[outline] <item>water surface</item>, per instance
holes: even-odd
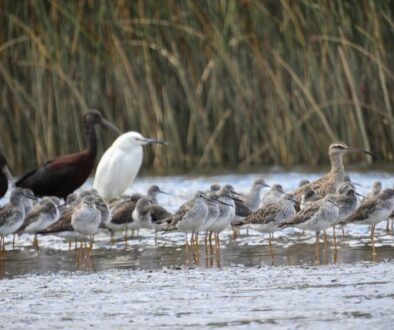
[[[280,328],[330,328],[334,327],[387,328],[394,325],[393,311],[394,303],[394,239],[392,233],[386,233],[384,222],[377,229],[377,257],[372,259],[367,226],[347,226],[344,235],[338,230],[339,250],[336,256],[331,244],[326,256],[322,253],[320,266],[315,266],[314,233],[287,229],[276,234],[273,243],[276,259],[273,267],[266,236],[252,231],[243,230],[235,242],[229,229],[223,233],[220,252],[207,255],[203,245],[194,254],[185,252],[183,233],[173,233],[159,236],[156,243],[154,234],[148,231],[141,231],[138,237],[131,237],[126,247],[119,233],[115,244],[110,244],[107,234],[98,235],[92,256],[85,250],[68,250],[68,245],[56,236],[41,237],[39,254],[33,249],[30,235],[17,236],[16,247],[12,250],[11,238],[7,238],[7,256],[0,263],[0,328],[57,328],[61,329],[94,327],[99,328],[194,328],[270,328],[274,325]],[[206,177],[202,176],[146,177],[137,180],[130,191],[145,192],[149,185],[156,183],[164,190],[186,197],[196,190],[205,190],[213,183],[231,183],[240,191],[246,191],[257,174]],[[385,186],[392,186],[394,182],[393,174],[378,171],[366,173],[350,172],[352,180],[360,184],[359,193],[367,193],[374,180],[381,180]],[[302,178],[316,179],[320,174],[291,173],[263,173],[267,183],[280,183],[288,190],[294,189]],[[174,212],[184,199],[163,195],[158,198],[162,205]]]

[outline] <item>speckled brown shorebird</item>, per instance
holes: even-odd
[[[294,226],[303,230],[310,230],[316,232],[316,263],[320,263],[320,253],[319,242],[320,232],[324,230],[324,244],[326,248],[325,250],[327,253],[327,236],[325,230],[331,226],[334,223],[338,216],[339,210],[337,206],[336,207],[336,202],[332,195],[328,195],[322,200],[309,205],[304,208],[294,216],[287,221],[279,225],[279,227],[283,227]]]
[[[361,224],[365,224],[370,225],[371,234],[372,254],[376,256],[374,237],[375,225],[380,222],[388,219],[394,210],[394,189],[386,188],[381,193],[370,199],[361,204],[351,215],[346,218],[345,223]]]
[[[319,179],[309,184],[312,189],[319,195],[324,196],[328,194],[334,194],[339,185],[344,182],[345,176],[345,172],[342,158],[344,154],[348,153],[353,152],[365,153],[375,157],[377,156],[369,151],[362,149],[347,146],[344,142],[335,142],[330,145],[328,150],[331,166],[330,172]],[[297,200],[301,200],[301,197],[304,187],[296,189],[295,193]]]
[[[292,195],[287,194],[283,194],[282,197],[275,202],[267,204],[242,220],[237,221],[232,225],[237,227],[246,225],[251,228],[262,233],[269,233],[269,246],[273,264],[275,260],[272,247],[272,239],[273,233],[279,229],[279,225],[285,222],[296,214],[296,211],[294,207],[295,202]]]

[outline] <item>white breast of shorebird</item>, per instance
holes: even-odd
[[[141,197],[138,201],[132,215],[134,222],[135,220],[136,228],[140,228],[151,229],[152,227],[151,215],[149,211],[149,208],[153,203],[151,199],[145,197]]]
[[[73,213],[71,217],[71,224],[75,231],[81,234],[86,235],[95,235],[98,229],[101,222],[101,214],[94,204],[94,200],[90,197],[92,196],[88,196],[83,198],[79,206]]]
[[[219,210],[219,215],[217,219],[214,223],[212,223],[209,229],[210,230],[216,233],[219,233],[229,226],[236,216],[235,211],[235,205],[234,200],[221,192],[219,192],[218,197],[221,202],[226,203],[224,204],[218,204]]]
[[[334,223],[334,225],[338,224],[343,221],[357,208],[359,203],[354,186],[349,182],[342,182],[339,186],[335,195],[333,195],[333,199],[334,199],[338,208],[338,215],[337,219]]]
[[[220,215],[220,207],[218,203],[217,202],[209,201],[205,201],[206,206],[207,204],[208,209],[208,213],[206,218],[203,224],[199,230],[204,231],[210,230],[211,226],[217,221]],[[213,196],[209,195],[207,195],[211,198]]]
[[[257,178],[253,183],[249,192],[246,196],[245,201],[246,206],[253,212],[257,210],[259,208],[261,201],[261,191],[264,187],[268,187],[268,186],[262,178]]]
[[[183,232],[189,232],[198,231],[202,227],[206,220],[208,215],[208,207],[205,202],[205,201],[201,196],[197,196],[194,200],[192,207],[188,209],[188,210],[182,218],[176,225],[177,229]]]
[[[16,187],[11,193],[10,201],[2,207],[0,209],[0,236],[4,236],[15,233],[19,228],[22,224],[24,219],[25,214],[24,201],[24,193],[22,188]]]
[[[260,209],[261,207],[262,209],[265,205],[270,204],[277,203],[281,198],[284,193],[283,187],[282,186],[278,184],[274,184],[264,195],[261,201]]]

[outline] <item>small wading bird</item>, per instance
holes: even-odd
[[[33,245],[36,250],[38,250],[38,244],[37,233],[45,229],[49,226],[54,223],[58,220],[60,216],[60,212],[57,203],[57,201],[50,197],[44,197],[41,201],[32,208],[26,215],[24,219],[23,223],[19,228],[17,232],[19,234],[25,233],[34,234]]]
[[[71,193],[80,187],[86,180],[89,176],[94,165],[97,152],[97,137],[95,128],[97,124],[101,124],[111,129],[120,135],[120,131],[114,125],[104,118],[100,112],[96,110],[91,110],[84,114],[84,121],[86,133],[88,140],[88,145],[87,149],[81,152],[59,157],[49,161],[40,168],[32,171],[26,174],[16,182],[16,186],[25,188],[29,188],[38,196],[57,196],[65,199]]]
[[[295,201],[292,195],[283,193],[282,197],[273,202],[268,203],[244,219],[236,222],[232,226],[241,226],[246,225],[255,230],[262,233],[269,233],[269,246],[273,264],[275,260],[272,247],[272,239],[273,233],[279,229],[279,225],[283,223],[296,214],[295,206]]]
[[[360,205],[345,221],[346,224],[350,223],[357,224],[365,224],[370,225],[371,232],[371,236],[372,254],[376,256],[374,237],[375,225],[380,222],[388,219],[394,210],[394,189],[387,188],[380,193],[374,197],[369,199]]]
[[[30,196],[26,196],[24,190],[20,188],[15,188],[11,194],[10,201],[2,207],[0,209],[0,247],[1,251],[5,251],[5,244],[4,240],[5,236],[15,233],[19,228],[22,224],[24,219],[25,214],[24,199],[27,198],[31,198]]]
[[[138,173],[143,159],[143,150],[142,146],[149,144],[165,144],[164,141],[144,137],[139,132],[127,132],[118,137],[106,151],[101,158],[97,168],[93,186],[104,199],[108,201],[124,193],[124,192],[134,180]]]
[[[345,181],[345,173],[342,158],[344,154],[352,152],[365,153],[370,155],[376,157],[376,155],[366,150],[347,146],[344,142],[337,142],[330,144],[328,152],[329,156],[331,165],[331,169],[329,173],[317,180],[313,182],[308,184],[318,195],[324,196],[330,193],[334,194],[339,185],[340,184]],[[305,186],[302,186],[295,191],[295,195],[297,196],[297,200],[300,200]]]
[[[325,230],[334,223],[338,216],[339,210],[336,204],[335,200],[332,195],[327,195],[324,199],[318,202],[309,205],[305,207],[295,215],[285,222],[278,225],[278,227],[282,227],[293,226],[297,227],[303,230],[311,230],[316,232],[316,263],[320,263],[320,253],[319,242],[320,232],[324,230],[324,237],[325,253],[327,253],[327,238]]]
[[[11,174],[8,168],[6,159],[1,153],[0,155],[0,198],[2,198],[6,193],[8,189],[8,182],[11,182],[12,185],[14,185],[14,182]]]

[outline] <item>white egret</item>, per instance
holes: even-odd
[[[124,193],[125,191],[134,180],[138,173],[143,159],[143,146],[147,144],[165,144],[164,141],[143,137],[139,132],[130,131],[119,136],[106,151],[101,158],[97,168],[93,186],[103,198],[107,201]]]

